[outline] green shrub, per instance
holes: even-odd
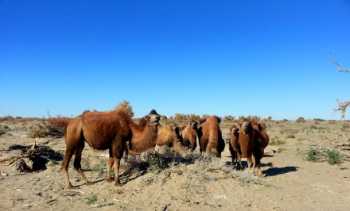
[[[332,149],[330,150],[326,150],[326,157],[329,164],[333,165],[341,163],[343,159],[342,155],[336,150]]]
[[[98,200],[98,199],[96,194],[91,194],[90,196],[86,197],[86,204],[91,205],[95,204]]]
[[[306,153],[306,159],[307,161],[316,162],[320,160],[322,156],[321,150],[320,152],[319,150],[312,148],[310,148]]]

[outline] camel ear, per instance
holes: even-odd
[[[215,116],[219,124],[221,123],[221,118],[220,118],[216,116]]]
[[[155,109],[152,109],[149,114],[150,115],[159,115],[160,116]]]
[[[191,124],[191,126],[194,130],[195,129],[198,127],[198,122],[197,121],[193,121]]]

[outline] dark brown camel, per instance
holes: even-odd
[[[264,155],[264,150],[267,146],[269,142],[269,137],[266,131],[266,126],[262,123],[260,123],[255,120],[245,120],[240,123],[234,125],[231,129],[230,150],[232,158],[233,163],[237,163],[241,166],[241,159],[247,159],[249,169],[253,168],[254,173],[256,173],[259,177],[261,174],[260,168],[261,164],[261,160]]]

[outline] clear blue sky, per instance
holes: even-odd
[[[213,1],[199,0],[111,0],[107,1],[69,0],[52,1],[44,0],[0,0],[0,115],[45,116],[48,112],[52,115],[76,115],[86,109],[109,110],[123,99],[130,100],[138,117],[155,108],[162,114],[171,115],[177,112],[183,113],[249,115],[271,116],[275,118],[295,118],[299,116],[327,118],[340,118],[334,111],[337,98],[344,99],[350,98],[350,75],[336,72],[330,61],[333,55],[343,64],[350,66],[350,0],[217,0]]]

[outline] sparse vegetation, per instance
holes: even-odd
[[[62,126],[64,120],[63,119],[59,119],[55,118],[53,119],[49,119],[49,121],[48,122],[44,121],[33,126],[29,129],[28,136],[31,138],[42,138],[49,137],[49,136],[58,138],[63,137],[64,133],[64,126]]]
[[[98,200],[98,198],[96,194],[91,194],[90,196],[86,197],[86,204],[91,205],[95,204]]]
[[[308,161],[315,162],[319,162],[326,161],[331,165],[342,163],[343,159],[343,157],[340,153],[340,152],[334,149],[322,149],[310,148],[306,153],[306,160]]]
[[[6,126],[0,125],[0,136],[5,134],[9,131],[9,127],[5,125]]]
[[[305,123],[306,121],[304,117],[300,117],[298,118],[297,118],[296,122],[299,123]]]
[[[38,124],[36,125],[35,125],[30,128],[28,136],[31,138],[44,138],[48,136],[49,135],[49,131],[47,126],[43,124]]]
[[[282,145],[286,143],[283,139],[282,141],[279,137],[273,137],[270,142],[269,144],[273,146]]]
[[[326,150],[326,154],[328,163],[332,165],[338,164],[342,162],[343,158],[341,154],[340,155],[339,151],[332,149],[328,150]]]
[[[306,160],[308,161],[315,162],[320,161],[320,160],[322,156],[322,152],[314,148],[310,148],[306,153]]]

